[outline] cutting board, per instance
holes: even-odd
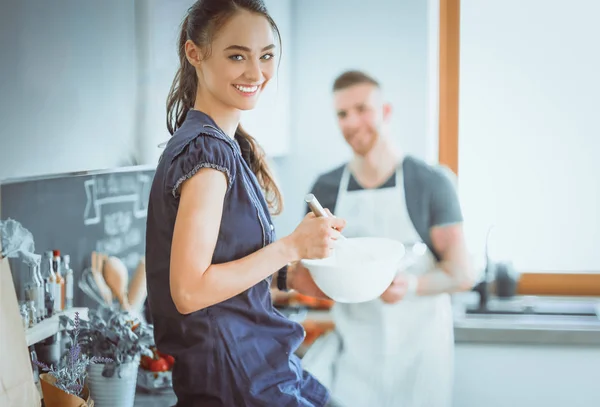
[[[16,294],[8,260],[3,258],[0,262],[0,357],[3,361],[0,365],[0,407],[41,407],[41,397],[33,381],[33,373],[24,330]]]

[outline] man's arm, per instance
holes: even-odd
[[[400,273],[381,297],[384,302],[392,304],[401,300],[407,296],[414,295],[422,296],[456,292],[469,290],[474,285],[473,269],[467,255],[464,239],[462,224],[456,224],[445,226],[431,228],[431,236],[433,244],[441,259],[433,269],[419,276],[406,273]]]
[[[416,290],[418,295],[429,295],[447,292],[453,292],[469,290],[474,285],[474,274],[467,250],[462,222],[463,218],[459,200],[453,180],[454,174],[442,167],[433,172],[432,189],[429,208],[430,212],[430,236],[433,247],[440,259],[435,268],[419,278]]]
[[[416,289],[417,295],[430,295],[448,292],[452,292],[465,291],[471,289],[474,283],[473,269],[466,248],[462,224],[455,224],[446,226],[433,227],[430,232],[433,246],[439,255],[441,259],[437,264],[435,269],[428,272],[419,277]]]
[[[410,274],[404,273],[399,274],[391,285],[381,297],[384,302],[394,303],[409,295],[431,295],[469,290],[474,284],[473,268],[469,259],[465,241],[462,223],[463,219],[459,201],[454,185],[444,168],[432,171],[431,178],[427,180],[426,186],[431,189],[429,204],[429,232],[432,245],[440,259],[433,269],[418,277]]]

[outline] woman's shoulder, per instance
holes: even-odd
[[[165,175],[165,185],[176,199],[179,195],[179,189],[182,183],[193,176],[202,168],[212,168],[222,172],[226,175],[229,189],[235,180],[239,158],[235,150],[235,145],[232,140],[227,140],[226,136],[220,134],[213,129],[200,125],[184,126],[176,131],[167,144],[162,158]]]

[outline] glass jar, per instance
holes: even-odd
[[[29,327],[33,327],[36,324],[37,320],[37,311],[35,307],[35,301],[32,300],[27,302],[27,310],[29,321]]]
[[[29,316],[28,312],[27,305],[26,303],[21,303],[20,306],[20,313],[22,320],[23,326],[25,329],[29,327]]]

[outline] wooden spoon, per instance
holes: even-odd
[[[142,257],[134,274],[132,278],[129,286],[128,299],[132,309],[137,312],[140,312],[142,308],[147,295],[146,276],[145,258]]]
[[[106,304],[110,306],[113,302],[113,296],[111,290],[107,285],[105,280],[103,276],[103,264],[105,259],[105,255],[100,254],[94,251],[92,254],[91,265],[92,275],[96,284],[99,293]]]
[[[116,298],[117,298],[123,310],[130,311],[130,306],[127,295],[128,279],[128,271],[124,263],[118,257],[111,256],[106,261],[103,272],[104,278],[107,284]]]

